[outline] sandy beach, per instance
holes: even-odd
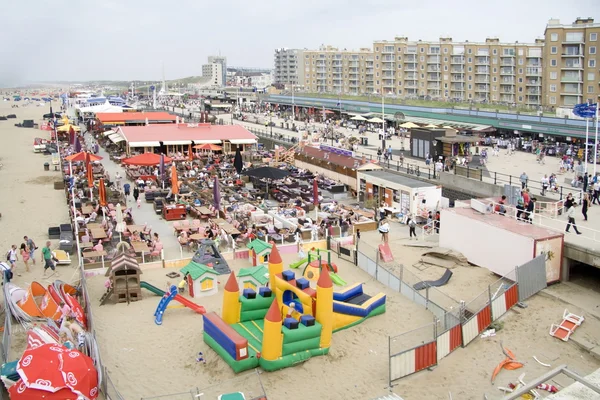
[[[88,279],[89,294],[93,304],[93,319],[103,361],[115,385],[126,400],[186,392],[198,387],[205,395],[202,399],[216,399],[216,395],[230,391],[243,391],[249,399],[261,390],[257,375],[251,373],[238,377],[202,340],[202,317],[186,308],[167,309],[162,326],[156,326],[153,315],[160,298],[147,291],[143,291],[143,300],[129,304],[107,304],[100,307],[97,301],[104,290],[104,276],[95,276]],[[525,372],[527,381],[549,370],[532,359],[534,355],[553,366],[565,364],[583,376],[600,367],[600,362],[570,342],[563,342],[547,335],[550,324],[559,322],[565,307],[576,314],[582,311],[545,295],[537,295],[527,301],[528,308],[511,310],[502,317],[504,327],[495,337],[476,340],[445,358],[431,371],[424,371],[395,382],[391,390],[406,399],[448,399],[451,392],[453,399],[481,399],[485,393],[491,400],[503,397],[497,386],[505,386]],[[269,399],[371,399],[388,393],[388,338],[432,322],[432,313],[378,282],[357,267],[345,261],[333,259],[340,269],[340,276],[349,283],[363,282],[366,294],[384,292],[387,296],[387,312],[355,327],[334,334],[330,354],[312,359],[298,366],[271,373],[260,373],[260,379]],[[0,248],[6,252],[11,244],[20,245],[24,235],[30,236],[41,249],[47,239],[47,228],[68,222],[68,212],[63,190],[54,190],[53,182],[61,179],[59,171],[44,172],[43,164],[50,161],[50,156],[33,153],[32,144],[35,137],[49,138],[49,132],[28,128],[18,128],[13,125],[25,119],[39,120],[49,108],[31,106],[12,110],[10,102],[1,102],[0,115],[16,113],[17,120],[0,121],[0,134],[3,140],[0,150],[0,176],[5,194],[0,199],[1,225]],[[455,300],[470,300],[498,278],[481,267],[465,266],[455,268],[452,280],[440,290]],[[424,249],[405,247],[408,232],[396,225],[389,240],[396,260],[421,279],[439,278],[440,268],[433,267],[423,270],[414,267]],[[500,342],[513,351],[526,367],[513,371],[502,371],[495,386],[489,382],[493,368],[505,358],[500,349]],[[23,288],[35,280],[48,284],[42,279],[41,254],[36,252],[37,264],[30,273],[24,272],[23,263],[19,260],[14,282]],[[576,334],[592,342],[599,342],[600,320],[588,316]],[[174,281],[165,276],[172,269],[145,269],[141,279],[161,288]],[[193,300],[210,311],[220,312],[226,276],[221,276],[219,286],[219,294]],[[76,268],[59,266],[60,278],[68,282],[77,277]],[[377,232],[362,233],[367,246],[376,246],[379,240]],[[12,355],[17,358],[24,345],[16,332]],[[235,271],[250,264],[245,259],[229,263]],[[564,376],[554,379],[560,387],[572,382]],[[296,255],[284,255],[284,265],[296,260]],[[195,361],[199,351],[204,353],[206,364]],[[171,398],[192,398],[188,395]]]

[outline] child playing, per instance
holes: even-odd
[[[108,278],[105,282],[104,286],[105,286],[107,292],[109,292],[111,290],[112,286],[112,282],[110,278]]]

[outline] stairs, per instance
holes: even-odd
[[[100,306],[104,305],[105,302],[112,296],[113,292],[113,288],[111,286],[110,290],[104,293],[100,300]]]
[[[275,162],[280,163],[286,163],[292,165],[294,164],[295,157],[295,153],[299,148],[299,144],[295,144],[295,145],[291,147],[288,149],[281,151],[280,149],[275,158]]]

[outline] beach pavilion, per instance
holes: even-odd
[[[178,117],[167,112],[105,112],[107,113],[98,112],[96,115],[97,124],[113,126],[113,125],[126,126],[136,126],[150,124],[176,124]]]
[[[126,150],[128,155],[135,151],[163,153],[167,154],[187,151],[190,145],[214,144],[222,146],[223,153],[235,152],[236,146],[241,146],[242,150],[257,143],[257,137],[241,125],[212,125],[207,123],[191,124],[178,124],[159,124],[139,126],[118,126],[115,131],[126,141]]]

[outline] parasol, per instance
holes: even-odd
[[[268,187],[268,181],[273,180],[279,180],[284,178],[291,174],[289,171],[267,166],[268,167],[260,167],[245,171],[241,174],[253,177],[263,179],[267,179],[266,192],[265,199],[268,199],[269,190]]]
[[[56,392],[66,387],[60,368],[62,361],[60,356],[67,348],[54,344],[47,344],[34,348],[29,348],[25,350],[17,365],[17,372],[23,382],[28,388],[41,390],[49,392]]]
[[[241,147],[237,146],[233,164],[238,174],[240,174],[243,168],[243,162],[241,153],[240,148]]]
[[[195,145],[194,147],[195,149],[204,150],[214,151],[218,151],[222,150],[222,147],[214,144],[206,143],[207,144],[203,144]]]
[[[215,176],[214,179],[213,191],[214,205],[217,211],[217,213],[220,213],[220,206],[221,200],[219,186],[219,181],[217,176]]]
[[[119,238],[121,241],[121,235],[123,231],[124,233],[126,229],[126,225],[124,221],[122,208],[120,204],[116,204],[116,222],[115,231],[119,232]]]
[[[177,170],[174,164],[171,167],[171,183],[172,187],[171,192],[175,195],[179,194],[179,184]]]
[[[160,164],[161,159],[161,155],[153,153],[145,153],[130,158],[124,159],[123,163],[127,165],[150,166],[155,166]],[[169,163],[173,161],[172,158],[162,155],[164,158],[164,163]]]
[[[367,121],[367,118],[364,117],[360,115],[357,115],[351,118],[350,119],[350,120],[357,121]]]

